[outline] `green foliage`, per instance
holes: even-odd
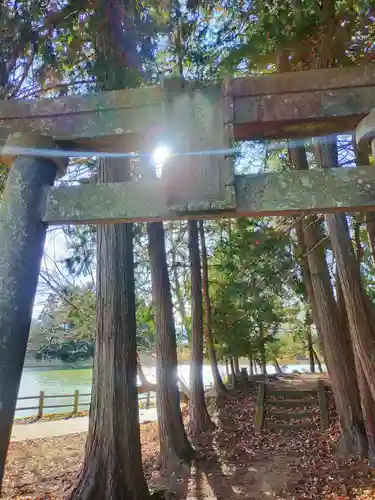
[[[232,230],[229,239],[218,243],[214,251],[210,267],[210,279],[212,294],[213,317],[212,324],[216,342],[222,355],[246,355],[260,352],[266,344],[274,341],[280,325],[286,318],[285,306],[289,299],[290,291],[287,285],[289,277],[292,275],[293,263],[287,236],[273,227],[270,221],[265,219],[243,219],[237,221],[236,228]]]
[[[59,358],[65,361],[75,361],[92,357],[94,352],[96,323],[96,303],[95,290],[89,286],[68,288],[60,291],[59,295],[51,294],[37,322],[33,323],[29,347],[29,351],[38,359],[45,358]],[[140,299],[137,304],[137,344],[139,349],[154,351],[156,330],[152,306]]]

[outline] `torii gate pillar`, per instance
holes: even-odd
[[[44,248],[47,226],[42,220],[46,198],[47,188],[53,185],[57,174],[65,169],[67,160],[38,157],[24,156],[13,159],[2,200],[0,214],[0,386],[0,492],[4,473],[5,463],[13,422],[19,388],[28,340],[33,306],[38,280],[39,271]],[[47,137],[34,134],[17,134],[9,139],[8,144],[15,145],[22,143],[22,147],[56,149],[54,141]]]

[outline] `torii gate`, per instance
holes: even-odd
[[[375,208],[375,169],[365,167],[235,176],[231,153],[232,141],[279,138],[300,138],[357,131],[357,140],[370,141],[375,135],[375,75],[375,65],[368,66],[237,78],[218,84],[186,83],[183,88],[178,80],[171,80],[162,86],[54,99],[0,102],[0,135],[5,141],[2,158],[12,163],[1,205],[0,220],[0,485],[10,437],[25,354],[47,226],[66,223],[113,223],[131,221],[151,221],[176,219],[277,215],[301,213],[366,210]],[[68,155],[88,152],[125,153],[138,150],[142,141],[143,151],[150,151],[164,136],[180,154],[170,161],[161,179],[111,184],[53,187],[56,177],[64,174]]]

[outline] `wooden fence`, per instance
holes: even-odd
[[[77,390],[75,390],[74,394],[68,394],[52,395],[46,394],[41,390],[38,396],[24,396],[18,397],[18,401],[38,400],[38,406],[24,406],[16,408],[16,412],[21,411],[27,411],[36,410],[37,412],[35,416],[38,418],[42,418],[44,414],[44,409],[55,409],[72,407],[72,413],[73,415],[78,413],[80,407],[88,408],[90,405],[90,401],[80,401],[80,398],[89,397],[91,398],[91,393],[81,393]],[[151,396],[151,392],[146,392],[144,396],[138,397],[139,401],[146,401],[145,406],[147,410],[150,407],[151,399],[155,399]],[[71,402],[68,401],[66,404],[48,404],[50,399],[62,399],[64,398],[71,398]]]

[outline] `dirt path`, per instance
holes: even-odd
[[[181,466],[162,477],[158,468],[158,455],[159,451],[157,423],[141,424],[142,454],[145,474],[150,487],[166,489],[168,500],[364,500],[375,499],[375,486],[374,475],[365,462],[352,457],[337,457],[333,451],[339,434],[337,422],[323,435],[318,428],[293,435],[286,436],[265,431],[255,435],[253,427],[255,394],[239,394],[225,404],[216,414],[217,429],[212,433],[201,436],[195,444],[205,458],[188,466]],[[33,440],[13,441],[10,446],[2,500],[62,500],[75,482],[83,461],[86,432]]]
[[[61,420],[56,420],[37,422],[25,424],[14,424],[12,431],[11,441],[21,441],[29,439],[35,439],[44,438],[74,434],[85,432],[88,430],[88,417],[78,417]],[[157,421],[156,408],[152,408],[148,409],[141,409],[139,412],[141,423],[148,422],[152,422]]]

